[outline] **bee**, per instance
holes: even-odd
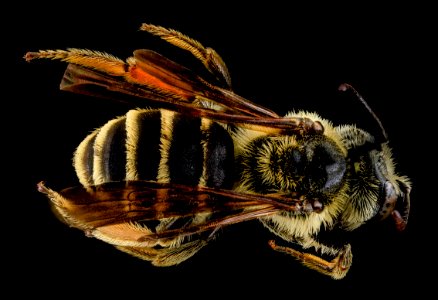
[[[409,217],[411,184],[409,178],[396,172],[386,133],[374,113],[369,110],[381,127],[383,140],[354,125],[335,125],[315,112],[293,111],[283,116],[248,100],[233,92],[230,75],[225,63],[216,51],[175,30],[143,23],[139,28],[191,53],[207,69],[202,76],[186,67],[154,51],[143,49],[135,50],[132,57],[122,60],[110,54],[84,49],[48,50],[26,53],[25,60],[44,59],[60,60],[68,63],[60,86],[61,90],[142,104],[148,102],[156,104],[158,108],[139,108],[130,110],[124,115],[111,120],[87,136],[74,151],[73,163],[80,185],[56,191],[41,182],[37,184],[38,191],[46,194],[57,216],[69,226],[82,230],[85,234],[113,245],[118,249],[158,266],[172,266],[187,260],[213,240],[221,228],[244,221],[257,219],[282,242],[271,240],[267,243],[272,249],[290,255],[308,267],[336,279],[345,278],[352,263],[352,250],[348,241],[336,241],[330,237],[339,232],[350,232],[373,220],[382,220],[391,215],[398,229],[404,230]],[[352,91],[369,108],[361,96],[351,85],[343,84],[339,89]]]

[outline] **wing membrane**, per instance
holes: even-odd
[[[174,94],[155,87],[146,85],[140,86],[125,81],[117,77],[106,74],[74,64],[69,64],[63,78],[60,89],[77,93],[111,99],[132,104],[143,105],[145,99],[160,103],[160,107],[170,109],[196,117],[204,117],[213,120],[225,123],[246,124],[263,126],[284,131],[298,131],[312,129],[313,123],[301,118],[254,117],[231,111],[219,111],[195,105],[186,99],[177,94]]]
[[[86,90],[83,86],[92,86],[96,84],[111,91],[115,91],[132,94],[132,90],[136,90],[135,96],[155,101],[168,103],[167,97],[176,102],[193,104],[197,100],[206,100],[217,104],[227,111],[232,111],[236,114],[259,117],[279,118],[277,114],[261,106],[255,104],[226,89],[221,88],[209,83],[185,67],[151,50],[140,49],[134,51],[134,55],[125,66],[125,71],[121,71],[122,67],[118,65],[117,72],[112,72],[114,60],[107,61],[109,66],[97,68],[91,63],[81,64],[83,60],[76,59],[66,60],[83,69],[98,70],[88,74],[91,78],[84,77],[86,70],[76,70],[71,65],[61,84],[61,89],[77,93],[94,94]],[[98,56],[100,64],[106,56]],[[105,77],[105,85],[98,77]],[[33,53],[32,58],[39,57],[37,53]],[[71,54],[76,56],[76,51]],[[131,83],[134,87],[125,83]]]
[[[297,117],[281,118],[275,113],[244,98],[227,89],[211,84],[188,69],[151,50],[136,50],[133,57],[127,59],[126,63],[106,53],[77,49],[65,50],[50,50],[35,52],[28,52],[25,57],[28,61],[39,58],[54,59],[59,59],[69,63],[61,84],[61,90],[113,99],[141,106],[145,104],[146,99],[159,104],[161,108],[166,108],[195,116],[205,117],[217,121],[228,123],[236,123],[260,126],[265,132],[276,133],[275,129],[280,129],[280,133],[296,132],[301,133],[322,133],[324,129],[320,123],[304,118]],[[206,107],[216,107],[211,109]]]
[[[126,181],[122,182],[111,182],[96,186],[86,187],[79,186],[56,192],[46,187],[42,183],[38,186],[40,191],[47,194],[63,219],[70,225],[86,231],[93,230],[100,227],[124,223],[141,222],[176,217],[191,217],[202,213],[215,214],[219,216],[200,224],[188,228],[165,231],[156,236],[151,235],[146,238],[169,237],[184,234],[188,234],[248,220],[276,213],[282,210],[291,211],[303,211],[302,201],[279,195],[266,195],[239,193],[234,191],[156,182],[152,181]]]

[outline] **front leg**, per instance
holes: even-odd
[[[352,263],[352,255],[351,248],[350,244],[346,244],[343,249],[339,251],[337,256],[330,261],[328,261],[322,258],[312,254],[298,251],[292,248],[283,246],[278,246],[273,239],[268,242],[270,246],[273,250],[281,252],[292,255],[294,257],[306,266],[328,276],[332,277],[334,279],[340,279],[344,278],[348,271]]]

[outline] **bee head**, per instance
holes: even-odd
[[[395,172],[392,157],[391,150],[388,145],[388,137],[383,124],[360,94],[350,85],[344,83],[339,86],[339,91],[345,91],[349,90],[353,92],[358,100],[361,102],[381,129],[381,133],[377,140],[382,141],[378,151],[379,142],[375,141],[374,137],[366,137],[367,133],[362,132],[360,135],[365,136],[363,144],[367,144],[375,148],[369,151],[369,156],[373,170],[374,176],[377,180],[377,184],[379,189],[377,206],[369,205],[377,208],[373,218],[382,220],[391,215],[395,221],[398,230],[404,230],[407,223],[410,209],[410,198],[411,184],[408,178],[404,176],[400,176]],[[349,146],[353,145],[362,144],[361,139],[352,141],[348,137],[344,140],[349,141]],[[374,197],[370,196],[365,198],[373,199]],[[357,136],[356,132],[353,136]]]
[[[381,220],[386,219],[390,214],[394,219],[398,230],[404,230],[408,220],[410,208],[410,199],[411,183],[407,177],[397,175],[394,170],[394,163],[391,156],[391,150],[386,143],[383,143],[381,151],[374,150],[370,152],[370,156],[375,174],[379,182],[380,187],[379,204],[380,207],[375,217]]]

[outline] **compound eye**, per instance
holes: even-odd
[[[388,181],[387,180],[384,184],[383,189],[383,202],[381,206],[379,211],[380,219],[382,220],[386,218],[394,211],[395,207],[398,197],[396,193],[395,189],[392,183]]]

